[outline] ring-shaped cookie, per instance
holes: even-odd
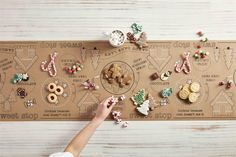
[[[53,94],[55,93],[51,93],[49,94],[48,94],[47,98],[50,104],[51,103],[57,103],[58,99],[57,101],[57,95]]]
[[[59,86],[57,86],[55,92],[56,95],[62,95],[64,91],[63,87]]]
[[[54,83],[49,83],[47,87],[48,91],[51,92],[55,92],[57,85]]]

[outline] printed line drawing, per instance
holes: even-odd
[[[149,51],[149,55],[147,56],[147,60],[149,61],[152,66],[160,72],[162,71],[164,67],[168,64],[171,58],[170,52],[169,48],[161,48],[159,49],[150,49]]]
[[[0,73],[0,91],[2,89],[5,83],[6,78],[6,74],[7,73],[4,72]]]
[[[232,49],[229,47],[226,48],[228,49],[224,49],[224,55],[225,63],[227,68],[230,69],[231,65],[233,64],[233,60],[234,54],[233,53],[233,49]]]
[[[229,95],[231,93],[227,93],[223,90],[221,90],[215,98],[211,104],[214,117],[215,116],[227,116],[232,114],[233,110],[234,103]]]
[[[220,48],[219,47],[215,47],[214,52],[214,58],[216,62],[218,62],[220,57]]]
[[[86,59],[86,48],[84,47],[82,47],[80,51],[81,60],[83,63]]]
[[[15,102],[16,102],[16,97],[14,89],[12,89],[9,95],[9,97],[4,96],[1,92],[0,95],[0,105],[1,105],[4,112],[10,112],[12,107],[12,103]]]
[[[97,106],[100,102],[98,98],[90,91],[89,91],[87,92],[86,92],[82,98],[78,103],[77,105],[79,108],[79,113],[82,114],[90,114],[88,115],[94,114],[93,112],[95,111]]]
[[[91,57],[90,55],[92,62],[91,63],[95,71],[97,68],[99,63],[100,53],[99,55],[100,50],[98,50],[95,46],[94,49],[91,50]]]
[[[26,50],[22,49],[18,49],[14,50],[16,51],[16,57],[15,55],[14,59],[16,62],[18,66],[15,68],[20,68],[24,70],[24,71],[28,71],[36,61],[38,58],[38,56],[36,54],[36,50],[32,48]]]

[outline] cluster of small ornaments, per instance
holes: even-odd
[[[23,88],[18,88],[17,90],[17,94],[20,98],[24,99],[27,95],[27,93],[25,89]]]
[[[119,111],[112,111],[111,116],[112,114],[112,117],[115,121],[116,124],[120,124],[122,123],[122,127],[123,128],[129,127],[128,126],[128,122],[124,121],[123,124],[122,121],[121,116],[121,112]],[[108,105],[108,109],[110,106],[111,105],[118,102],[123,101],[126,99],[125,95],[123,95],[117,98],[112,98],[108,103],[109,107]]]
[[[26,108],[32,107],[36,104],[36,100],[35,99],[31,99],[24,102]]]
[[[22,81],[28,81],[29,79],[29,77],[27,73],[16,73],[12,79],[12,83],[15,84],[16,84]]]
[[[138,23],[134,23],[131,25],[132,33],[130,32],[127,33],[127,39],[132,43],[134,43],[141,49],[148,47],[147,40],[147,36],[145,32],[142,32],[142,26],[137,24]],[[134,36],[138,34],[139,32],[140,34],[139,38],[137,38]]]
[[[207,57],[208,55],[209,57],[209,52],[207,51],[201,50],[197,50],[194,54],[194,58],[197,59],[201,59],[199,58],[203,59]]]
[[[203,59],[207,57],[208,55],[209,57],[209,52],[204,50],[202,50],[202,47],[200,43],[198,46],[197,44],[197,48],[198,50],[194,53],[193,57],[196,59]],[[200,30],[199,32],[197,32],[198,37],[202,38],[200,40],[200,42],[208,42],[208,38],[203,38],[204,34],[204,32],[203,34]]]
[[[119,111],[112,111],[112,116],[115,121],[116,124],[120,124],[123,123],[121,124],[123,125],[120,127],[124,128],[128,127],[129,123],[126,121],[125,121],[122,123],[122,121],[121,117],[120,119],[121,115],[121,112]]]
[[[87,80],[83,83],[82,84],[84,87],[84,89],[91,90],[98,90],[99,88],[99,86],[98,85],[94,85],[96,84],[94,83],[90,80],[89,79]]]
[[[69,67],[64,67],[64,70],[69,74],[76,74],[77,72],[82,70],[83,69],[83,65],[79,62],[76,62],[76,63]]]
[[[230,89],[232,87],[233,81],[234,80],[228,80],[225,82],[226,81],[221,81],[219,82],[219,86],[224,86],[225,84],[226,89]]]

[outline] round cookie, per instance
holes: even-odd
[[[180,90],[178,94],[181,99],[183,100],[187,99],[190,93],[190,91],[186,89],[181,89],[183,90]]]
[[[63,87],[59,86],[57,86],[55,92],[56,95],[62,95],[64,91]]]
[[[189,90],[190,86],[189,84],[185,84],[182,88],[182,90],[186,90],[190,91],[190,88]]]
[[[192,103],[196,102],[199,96],[199,94],[195,93],[190,93],[188,98],[191,103]]]
[[[51,94],[48,94],[47,98],[50,104],[51,103],[57,103],[57,96],[53,93],[49,93]]]
[[[49,83],[47,87],[48,91],[51,92],[55,92],[56,88],[57,87],[55,83]]]
[[[193,82],[192,84],[191,82],[190,89],[192,92],[199,92],[200,88],[200,84],[197,82]]]

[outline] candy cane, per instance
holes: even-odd
[[[50,62],[46,61],[43,61],[41,64],[41,68],[43,71],[47,71],[51,77],[55,77],[57,74],[57,72],[55,64],[55,59],[57,55],[57,53],[55,52],[53,53],[51,53],[50,56]]]
[[[189,74],[191,72],[191,68],[189,60],[190,52],[185,52],[184,55],[183,59],[183,63],[181,64],[180,65],[180,61],[176,62],[175,69],[177,73],[178,71],[178,73],[182,71],[187,74]]]

